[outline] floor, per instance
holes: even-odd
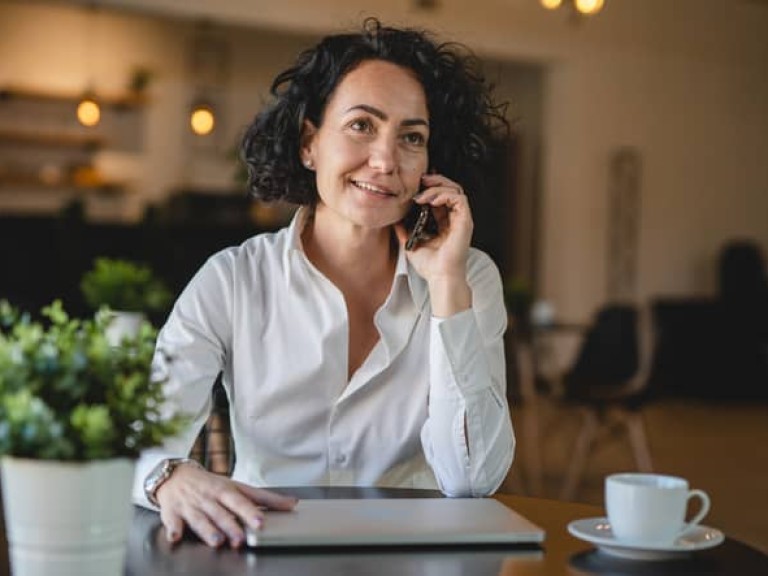
[[[768,404],[733,404],[717,405],[690,400],[668,399],[654,402],[645,408],[645,422],[654,471],[686,477],[692,487],[708,491],[713,506],[703,524],[721,529],[728,535],[768,553]],[[562,479],[579,425],[579,416],[574,410],[539,398],[537,404],[542,443],[541,450],[543,481],[539,496],[557,499]],[[573,500],[598,505],[603,505],[603,480],[607,474],[635,469],[631,453],[625,437],[615,436],[598,445],[591,454],[585,475]],[[513,469],[501,491],[523,494],[531,494],[524,464],[531,445],[526,439],[523,427],[516,425],[518,451]],[[512,406],[513,421],[519,423],[531,410],[530,405]]]

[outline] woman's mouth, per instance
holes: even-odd
[[[356,180],[351,180],[352,184],[359,189],[365,192],[382,197],[397,197],[397,194],[379,186],[374,185],[370,183]]]

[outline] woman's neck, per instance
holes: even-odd
[[[378,229],[370,229],[339,221],[322,205],[318,205],[307,221],[302,232],[302,241],[306,255],[313,264],[341,289],[354,285],[368,285],[372,282],[387,281],[388,286],[393,276],[397,257],[397,250],[392,240],[392,233],[389,227]]]

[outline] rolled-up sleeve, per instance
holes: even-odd
[[[177,300],[169,317],[159,334],[153,364],[154,377],[165,380],[166,410],[170,413],[179,413],[190,419],[178,436],[167,439],[161,446],[143,451],[137,463],[134,482],[133,499],[136,504],[152,508],[143,491],[144,480],[151,470],[164,458],[187,457],[199,433],[209,416],[212,405],[211,392],[213,384],[224,365],[231,335],[232,283],[231,255],[223,251],[209,259],[190,282]]]
[[[506,398],[506,377],[503,339],[507,324],[501,281],[497,268],[485,254],[473,250],[469,262],[468,278],[472,293],[472,308],[448,318],[432,318],[430,329],[430,388],[427,420],[422,430],[422,442],[427,459],[434,472],[441,490],[448,496],[485,496],[497,490],[507,473],[514,457],[515,439]]]

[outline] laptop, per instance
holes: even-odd
[[[301,500],[292,512],[267,511],[264,526],[260,531],[247,530],[247,546],[255,548],[317,546],[390,546],[486,544],[539,544],[545,540],[544,530],[496,500],[488,498],[419,498],[387,499],[333,499]]]

